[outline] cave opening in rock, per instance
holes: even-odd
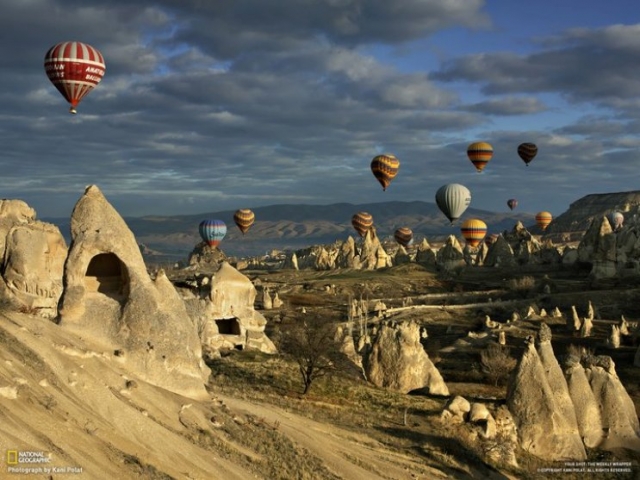
[[[215,319],[219,334],[226,335],[240,335],[241,333],[239,319],[235,318],[221,319]]]
[[[120,300],[128,295],[129,289],[129,278],[126,267],[122,261],[114,253],[104,253],[96,255],[92,258],[87,268],[85,276],[85,287],[87,292],[94,292],[101,293],[112,298]]]

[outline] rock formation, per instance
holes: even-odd
[[[366,232],[361,245],[359,253],[361,268],[367,270],[371,270],[389,267],[392,265],[391,257],[385,251],[378,238],[374,227],[370,227],[372,228]]]
[[[578,249],[578,261],[584,264],[592,264],[590,275],[593,279],[609,278],[615,276],[617,271],[616,258],[616,235],[612,230],[609,222],[605,216],[594,219],[591,225],[580,242]]]
[[[64,270],[64,289],[59,306],[59,323],[62,328],[72,329],[100,346],[119,352],[119,360],[127,364],[130,370],[148,382],[185,395],[201,398],[209,397],[203,386],[210,372],[202,361],[201,348],[195,325],[188,316],[184,303],[167,277],[161,271],[153,281],[149,276],[136,240],[124,221],[96,186],[89,186],[74,208],[71,219],[71,244]]]
[[[192,315],[199,317],[197,321],[201,326],[201,339],[204,347],[208,350],[218,351],[222,349],[255,349],[267,353],[275,353],[276,349],[274,345],[264,332],[267,321],[264,316],[254,309],[257,290],[250,280],[227,262],[223,262],[211,280],[210,293],[204,300],[204,307],[201,299],[194,299],[190,300]],[[193,307],[196,301],[200,308]]]
[[[201,242],[195,246],[193,250],[189,255],[188,260],[188,264],[192,266],[197,266],[200,271],[208,272],[209,273],[217,271],[220,265],[223,261],[227,261],[227,257],[222,250],[221,250],[216,246],[210,246],[205,242]]]
[[[539,357],[546,374],[547,381],[553,396],[552,400],[555,407],[554,416],[556,420],[555,431],[557,431],[567,449],[568,458],[587,458],[580,436],[578,434],[578,425],[575,410],[569,392],[568,386],[562,370],[555,356],[551,343],[552,335],[551,330],[547,324],[542,323],[537,335],[537,349]]]
[[[415,260],[418,264],[429,267],[430,266],[435,266],[436,262],[436,255],[429,244],[426,239],[423,239],[417,247],[416,252],[416,256]]]
[[[404,393],[419,389],[425,389],[428,393],[438,395],[449,395],[448,389],[441,375],[429,358],[420,341],[420,330],[418,325],[414,322],[391,325],[382,325],[367,355],[363,358],[363,363],[367,377],[375,385]]]
[[[488,267],[507,267],[515,265],[516,262],[513,250],[508,241],[501,235],[496,238],[496,239],[490,246],[484,259],[484,265]]]
[[[462,247],[454,235],[450,235],[447,239],[444,246],[437,251],[436,258],[436,262],[438,269],[445,272],[454,273],[464,268],[466,264]]]
[[[62,279],[67,250],[66,242],[56,226],[36,220],[36,212],[21,200],[0,200],[0,250],[2,254],[2,264],[0,280],[0,297],[17,309],[35,313],[46,318],[53,318],[57,316],[57,305],[62,292]]]
[[[580,358],[573,355],[567,355],[564,360],[564,374],[566,379],[569,392],[576,416],[579,432],[586,447],[593,448],[599,446],[603,438],[602,421],[599,405],[590,386],[585,370],[580,362]]]
[[[626,447],[638,450],[640,446],[640,426],[634,403],[617,376],[613,360],[607,356],[583,356],[582,360],[588,379],[601,413],[603,428],[607,434],[603,444],[604,448]]]
[[[517,427],[519,440],[522,448],[535,455],[546,460],[585,460],[586,454],[577,427],[577,421],[574,414],[572,421],[564,414],[562,403],[558,404],[558,396],[552,389],[547,374],[547,370],[534,346],[534,342],[531,338],[527,343],[525,350],[517,365],[514,377],[508,388],[507,404]],[[554,382],[558,382],[556,375],[554,375]],[[544,352],[545,358],[548,352]]]

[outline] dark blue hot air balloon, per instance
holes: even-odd
[[[218,245],[226,235],[227,229],[226,225],[222,220],[210,219],[208,220],[203,220],[199,226],[199,232],[203,240],[210,246],[214,247]]]

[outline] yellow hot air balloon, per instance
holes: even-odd
[[[543,231],[547,230],[546,229],[552,221],[553,217],[551,213],[546,211],[543,211],[536,214],[535,219],[538,227]]]
[[[468,219],[462,223],[461,227],[461,231],[464,238],[468,246],[476,248],[484,238],[487,231],[487,227],[486,223],[481,220],[477,219]]]
[[[487,164],[491,159],[493,155],[493,147],[489,143],[483,142],[474,142],[468,146],[467,153],[469,159],[473,164],[478,172],[479,173],[483,171]]]
[[[354,214],[352,218],[352,224],[354,228],[358,233],[362,237],[369,231],[373,224],[373,219],[372,215],[366,212],[359,212]]]
[[[253,224],[255,220],[255,214],[249,209],[238,209],[234,214],[233,218],[235,223],[241,231],[243,235],[248,231]]]
[[[383,188],[384,192],[391,182],[394,179],[398,172],[400,164],[399,160],[393,154],[384,154],[374,157],[371,163],[371,168],[372,172]]]

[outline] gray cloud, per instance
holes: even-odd
[[[465,110],[488,115],[510,116],[532,114],[542,112],[549,108],[539,99],[532,97],[516,97],[510,96],[505,98],[490,99],[485,101],[476,103],[465,107]]]
[[[623,99],[632,99],[640,94],[640,65],[637,61],[640,50],[638,35],[640,25],[616,25],[597,29],[575,29],[539,42],[544,50],[526,55],[505,52],[470,55],[448,61],[440,71],[433,74],[433,78],[443,81],[466,81],[482,85],[483,92],[490,94],[535,93],[547,92],[559,93],[574,102],[597,102],[608,106]]]
[[[97,183],[116,207],[125,215],[194,213],[280,203],[367,202],[389,200],[432,200],[436,189],[444,183],[461,182],[472,188],[475,208],[505,209],[504,202],[517,191],[522,211],[565,208],[572,201],[598,188],[633,189],[629,152],[637,148],[638,106],[633,107],[637,64],[618,71],[618,81],[629,85],[617,89],[614,71],[604,69],[606,55],[612,68],[638,51],[630,29],[574,30],[540,42],[535,53],[527,56],[505,53],[455,59],[437,72],[403,72],[364,51],[374,43],[393,46],[425,37],[447,27],[482,28],[490,25],[481,1],[397,2],[360,0],[174,1],[121,1],[35,0],[25,3],[0,0],[1,67],[0,86],[0,141],[3,146],[2,197],[27,199],[42,216],[66,216],[88,183]],[[108,60],[105,80],[81,103],[78,116],[69,116],[64,100],[47,80],[41,63],[49,46],[66,39],[84,40],[100,49]],[[605,104],[613,111],[570,120],[563,127],[507,131],[495,125],[518,114],[518,122],[558,108],[535,95],[540,92],[564,95],[575,103]],[[382,151],[394,152],[401,160],[401,173],[384,194],[368,168],[371,158]],[[466,156],[466,146],[475,139],[488,139],[496,152],[486,172],[478,176]],[[466,104],[453,81],[462,80],[483,88],[489,97]],[[539,157],[526,168],[514,150],[523,141],[533,141],[541,147]],[[589,55],[595,53],[596,72],[589,71]]]

